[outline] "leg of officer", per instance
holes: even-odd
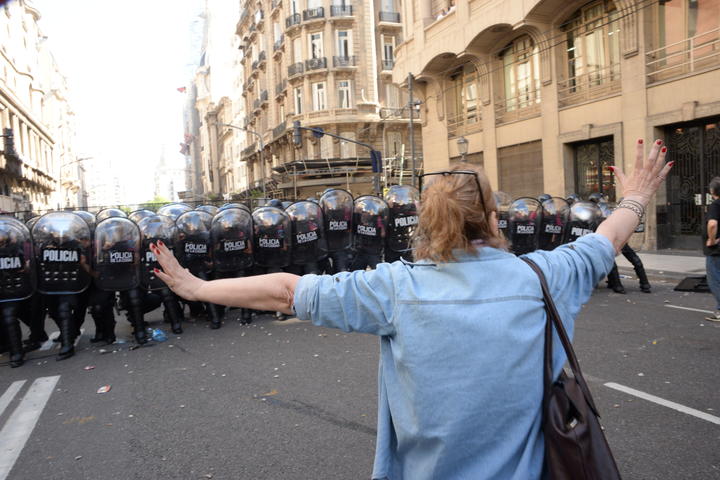
[[[9,363],[12,368],[20,367],[24,362],[24,351],[22,341],[22,335],[18,318],[19,306],[19,302],[7,302],[2,304],[2,326],[6,337],[10,355],[10,359]]]
[[[614,263],[613,268],[610,272],[607,277],[608,288],[610,288],[615,292],[621,294],[625,294],[626,292],[622,283],[620,279],[619,274],[618,268],[616,263]]]
[[[627,260],[632,264],[637,276],[639,280],[641,291],[645,293],[651,293],[651,287],[643,264],[640,258],[634,250],[627,244],[620,250]]]

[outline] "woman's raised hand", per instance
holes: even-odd
[[[667,176],[674,162],[665,163],[667,149],[663,144],[662,140],[656,140],[653,144],[649,154],[646,159],[643,139],[639,139],[636,144],[636,155],[635,166],[631,174],[627,175],[617,166],[610,167],[616,177],[623,198],[637,201],[646,206]]]
[[[195,301],[199,299],[197,295],[199,290],[205,282],[191,274],[187,269],[183,268],[170,250],[160,241],[156,244],[150,243],[150,249],[156,256],[162,270],[155,269],[155,273],[174,293],[183,298],[190,301]]]

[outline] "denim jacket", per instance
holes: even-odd
[[[342,272],[333,276],[303,275],[295,290],[295,307],[298,318],[311,320],[316,325],[379,335],[381,340],[377,442],[373,478],[420,480],[427,479],[511,479],[524,480],[540,478],[544,454],[541,430],[542,368],[545,316],[539,280],[527,264],[506,251],[482,246],[476,255],[458,251],[457,261],[435,265],[428,262],[380,264],[375,271]],[[607,238],[594,233],[550,252],[538,251],[528,255],[545,273],[554,299],[569,335],[573,333],[574,320],[595,286],[612,268],[615,250]],[[557,339],[554,350],[554,369],[557,376],[566,358]]]

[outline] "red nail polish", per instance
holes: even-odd
[[[643,144],[644,142],[644,140],[643,139],[639,139],[638,142],[639,144]]]
[[[662,140],[657,140],[656,143],[657,145],[661,145],[662,144]]]
[[[156,273],[160,272],[159,271],[159,269],[157,268],[153,268],[153,271]]]
[[[615,171],[615,167],[613,166],[609,166],[608,168],[613,172]]]
[[[164,243],[160,240],[158,240],[158,244],[162,246],[164,246]]]
[[[664,153],[668,150],[667,149],[666,147],[662,147],[661,152]]]
[[[669,162],[668,161],[668,165],[671,167],[673,166],[675,162],[673,161]]]

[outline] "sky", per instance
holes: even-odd
[[[176,89],[189,84],[199,57],[199,43],[203,37],[201,15],[205,0],[32,0],[42,15],[39,23],[62,73],[67,77],[71,104],[76,116],[76,151],[79,156],[93,156],[93,160],[86,163],[87,176],[109,173],[119,178],[124,203],[137,203],[153,198],[155,166],[164,151],[167,163],[178,168],[184,168],[184,158],[179,152],[179,144],[183,139],[182,108],[186,97]]]

